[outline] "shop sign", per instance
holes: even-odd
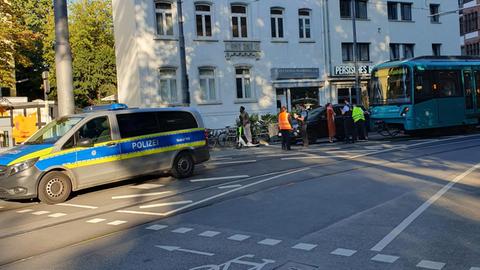
[[[278,80],[299,79],[315,79],[319,78],[319,69],[317,68],[272,68],[271,71],[273,80]]]
[[[334,74],[337,75],[354,75],[355,73],[355,67],[352,65],[341,65],[339,66],[335,66],[334,69]],[[362,66],[358,66],[358,70],[359,74],[369,74],[371,70],[372,67],[367,65],[360,65]]]

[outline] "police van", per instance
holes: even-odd
[[[71,192],[95,186],[122,180],[145,174],[161,171],[168,171],[176,178],[185,178],[193,174],[195,164],[206,161],[210,158],[206,141],[205,130],[200,114],[195,109],[185,108],[129,109],[125,104],[114,104],[104,108],[90,108],[89,112],[67,116],[55,120],[39,130],[21,145],[0,154],[0,199],[15,199],[38,198],[43,202],[50,204],[60,203],[68,199]]]

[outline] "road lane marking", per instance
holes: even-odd
[[[145,228],[149,230],[154,230],[156,231],[169,227],[166,225],[154,224],[156,225],[152,225],[148,227]]]
[[[193,230],[193,228],[182,227],[174,230],[171,231],[174,233],[184,234]]]
[[[194,202],[189,200],[190,201],[184,201],[172,202],[164,203],[154,204],[141,206],[138,208],[142,209],[151,208],[167,206],[172,205],[186,204]]]
[[[15,212],[19,213],[26,213],[34,211],[31,209],[26,209],[17,211]]]
[[[354,250],[341,248],[338,248],[336,249],[329,254],[335,255],[347,257],[349,257],[355,254],[358,251]]]
[[[125,195],[113,196],[112,199],[122,199],[131,198],[144,197],[155,196],[167,194],[172,193],[171,191],[165,191],[161,192],[157,192],[149,193],[137,194]]]
[[[115,212],[119,213],[123,213],[134,214],[143,215],[160,216],[165,216],[165,213],[149,212],[139,211],[123,210],[118,210]]]
[[[146,190],[147,189],[152,189],[157,188],[165,186],[160,184],[156,184],[144,183],[146,184],[142,184],[129,187],[135,189],[142,189]]]
[[[271,181],[278,178],[292,174],[297,173],[308,170],[311,168],[309,167],[305,167],[305,168],[287,171],[287,172],[280,174],[261,180],[252,183],[236,188],[229,190],[225,192],[214,195],[188,205],[175,209],[165,213],[147,213],[150,214],[161,216],[167,216],[189,208],[203,203],[235,192],[244,189],[257,185],[262,183]],[[120,210],[116,212],[123,211],[121,210]]]
[[[50,213],[50,211],[37,211],[30,214],[37,215],[42,215]]]
[[[349,155],[331,155],[329,156],[311,156],[295,157],[291,157],[281,158],[281,160],[295,160],[312,159],[320,159],[337,158],[350,158],[353,156]]]
[[[299,152],[298,153],[294,153],[284,154],[286,153],[280,154],[275,154],[261,155],[257,155],[257,157],[262,157],[260,158],[269,157],[277,157],[294,156],[303,155],[307,153],[303,153]]]
[[[420,268],[430,269],[435,270],[441,270],[445,265],[445,263],[438,262],[426,260],[421,260],[416,266]]]
[[[236,185],[229,185],[223,186],[219,186],[218,189],[228,189],[233,188],[240,187],[243,185],[239,184],[234,184]]]
[[[94,219],[92,219],[85,222],[90,223],[92,223],[93,224],[102,222],[106,220],[107,219],[96,218]]]
[[[316,247],[318,246],[314,244],[303,243],[299,243],[292,247],[294,249],[309,251],[310,251]]]
[[[230,160],[234,158],[231,157],[221,157],[217,158],[212,158],[211,161],[217,161],[226,160]]]
[[[235,164],[250,163],[254,163],[258,161],[256,160],[241,160],[237,161],[232,161],[220,162],[216,162],[206,163],[205,165],[209,166],[210,165],[222,165]]]
[[[425,202],[412,213],[398,225],[387,235],[373,247],[370,250],[380,252],[389,244],[401,233],[419,216],[431,205],[442,196],[456,183],[460,181],[474,171],[480,167],[480,162],[463,173],[459,175],[452,180],[428,200]]]
[[[194,179],[190,180],[190,182],[199,182],[212,181],[221,180],[232,179],[247,178],[250,176],[248,175],[235,175],[237,176],[232,176],[214,177],[210,178]]]
[[[371,258],[372,261],[374,261],[386,263],[393,263],[400,258],[397,256],[388,255],[382,254],[378,254]]]
[[[49,217],[56,218],[61,217],[66,215],[68,214],[62,213],[55,213],[47,216]]]
[[[468,270],[480,270],[480,267],[472,267]]]
[[[0,209],[4,208],[4,206],[0,206]]]
[[[258,244],[272,246],[279,244],[279,243],[283,241],[275,239],[270,239],[268,238],[258,242]]]
[[[213,237],[218,235],[219,233],[220,235],[220,232],[212,231],[206,231],[204,232],[199,234],[199,236],[208,237]]]
[[[116,220],[108,223],[106,224],[109,225],[117,226],[128,222],[126,221],[120,220]]]
[[[235,241],[243,241],[251,237],[247,235],[238,234],[234,234],[236,235],[233,235],[227,238],[227,239]]]
[[[96,209],[99,207],[86,205],[73,204],[65,203],[61,203],[59,204],[55,204],[61,206],[74,207],[79,208],[92,209]]]
[[[173,251],[178,251],[182,252],[195,254],[200,255],[209,256],[213,256],[216,254],[212,253],[204,252],[200,251],[185,249],[179,248],[181,247],[171,246],[167,246],[155,245],[155,247],[172,252]]]

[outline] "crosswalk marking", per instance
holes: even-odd
[[[206,231],[200,234],[199,235],[199,236],[208,237],[213,237],[219,234],[220,234],[220,232],[212,231]]]
[[[398,256],[394,256],[381,254],[378,254],[371,258],[372,261],[374,261],[388,263],[392,263],[396,261],[399,257]]]
[[[115,226],[120,225],[128,222],[126,221],[120,220],[116,220],[108,223],[106,224]]]
[[[238,234],[234,234],[236,235],[233,235],[227,238],[230,240],[237,241],[243,241],[251,237],[247,235]]]
[[[36,215],[42,215],[50,213],[50,211],[36,211],[38,212],[34,212],[31,214]]]
[[[64,213],[53,213],[55,214],[48,215],[48,217],[57,218],[57,217],[61,217],[67,215]]]
[[[282,240],[270,239],[268,238],[258,242],[258,244],[272,246],[279,244],[281,241]]]
[[[152,225],[148,227],[146,227],[146,229],[151,230],[155,230],[155,231],[163,229],[169,227],[166,225],[154,224],[156,225]]]
[[[16,212],[18,213],[26,213],[34,211],[31,209],[23,209],[25,210],[20,210]]]
[[[183,234],[193,230],[192,228],[183,227],[173,230],[172,231],[172,232],[177,233]]]
[[[94,219],[92,219],[85,222],[90,223],[92,223],[93,224],[102,222],[106,220],[107,219],[96,218]]]
[[[335,255],[349,257],[356,253],[358,251],[354,250],[341,248],[337,248],[337,249],[331,252],[330,254]]]
[[[316,247],[318,246],[314,244],[303,243],[299,243],[292,247],[294,249],[309,251],[315,248]]]
[[[437,270],[441,270],[445,265],[445,263],[438,262],[426,260],[421,260],[417,265],[417,267],[427,269]]]

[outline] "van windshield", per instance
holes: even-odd
[[[23,144],[54,144],[64,135],[70,130],[79,122],[84,118],[82,117],[65,117],[58,119],[51,122],[44,127],[39,130],[31,137]]]

